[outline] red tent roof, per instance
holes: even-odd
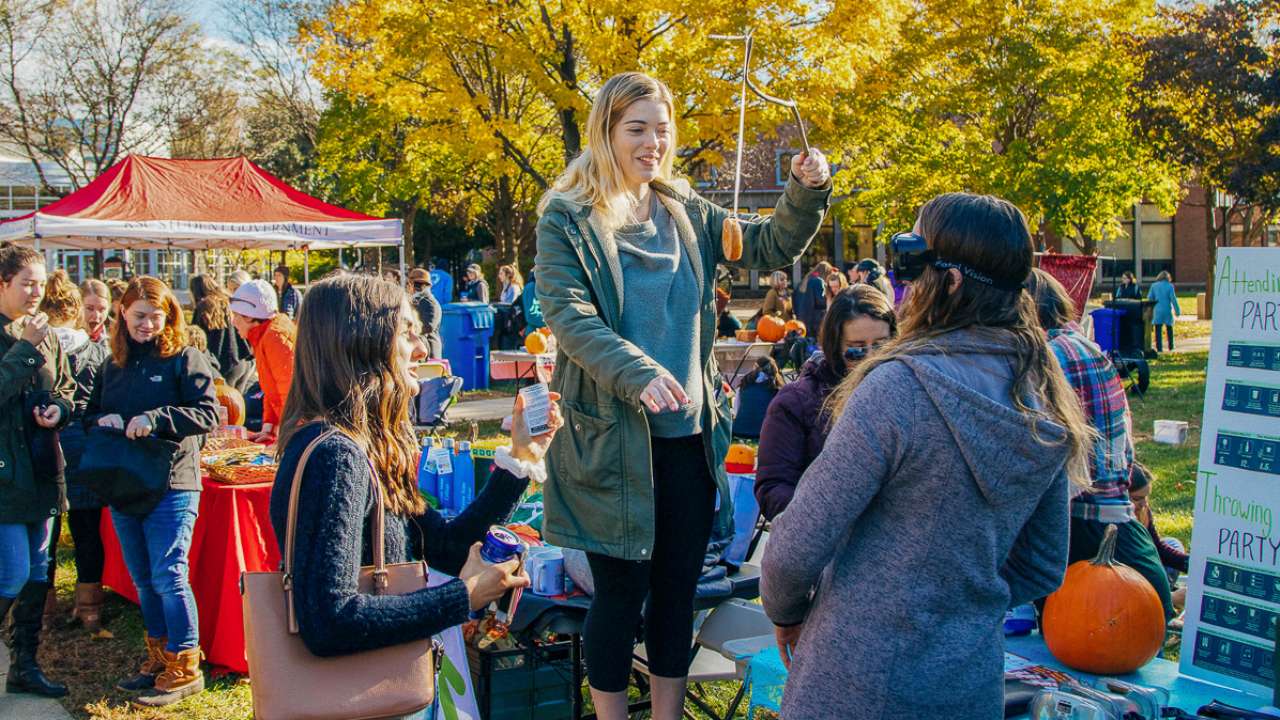
[[[206,160],[169,159],[129,155],[80,190],[26,216],[0,222],[0,238],[30,237],[49,238],[50,244],[84,247],[156,245],[195,247],[308,247],[315,249],[364,245],[395,245],[401,243],[400,219],[381,219],[329,204],[292,188],[243,157]]]

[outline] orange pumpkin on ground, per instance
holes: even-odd
[[[548,336],[538,332],[534,332],[526,335],[524,345],[528,353],[535,355],[545,353],[548,348]]]
[[[756,328],[758,337],[761,341],[766,342],[775,343],[783,339],[785,335],[785,324],[781,317],[773,315],[764,315],[757,322]]]
[[[214,382],[216,399],[222,406],[226,408],[228,417],[227,424],[234,426],[242,425],[246,416],[245,402],[242,394],[235,388],[226,384],[222,378],[216,378]]]
[[[798,333],[799,336],[804,337],[806,334],[806,327],[804,323],[797,319],[793,319],[786,322],[784,326],[784,336],[794,331]]]
[[[1134,569],[1114,560],[1117,531],[1116,525],[1109,525],[1094,560],[1079,561],[1069,566],[1062,586],[1047,598],[1042,619],[1043,633],[1047,647],[1057,659],[1069,668],[1098,675],[1119,675],[1133,672],[1151,660],[1163,646],[1166,632],[1165,616],[1159,596],[1147,580]]]

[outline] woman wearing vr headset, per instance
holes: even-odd
[[[890,301],[871,285],[862,284],[845,289],[835,296],[823,320],[818,336],[821,350],[806,361],[797,380],[781,389],[767,409],[761,432],[754,491],[763,515],[771,521],[786,508],[804,471],[822,450],[831,422],[830,414],[822,410],[832,390],[868,353],[896,334],[897,321]],[[870,418],[883,412],[883,403],[878,403],[864,416]]]
[[[714,357],[716,264],[745,269],[771,269],[795,263],[818,231],[830,198],[830,168],[820,152],[797,155],[777,210],[766,218],[743,219],[727,236],[736,252],[724,252],[726,220],[735,222],[729,211],[707,202],[674,176],[676,103],[666,85],[641,73],[623,73],[608,80],[597,95],[587,121],[587,145],[541,201],[537,237],[537,291],[546,322],[559,341],[560,352],[551,386],[562,394],[566,425],[551,449],[544,497],[547,540],[586,551],[596,590],[585,624],[585,655],[596,713],[605,720],[625,719],[635,631],[643,611],[655,719],[681,718],[692,637],[693,596],[715,515],[715,495],[728,496],[723,462],[730,440],[729,400],[722,391]],[[721,521],[728,520],[729,503],[721,503]]]
[[[1024,286],[1032,267],[1033,247],[1026,220],[1014,205],[993,197],[958,193],[938,196],[922,207],[914,232],[895,237],[895,276],[912,283],[899,315],[899,336],[862,362],[838,388],[831,404],[836,420],[822,452],[805,473],[787,510],[775,520],[763,563],[762,596],[791,672],[781,708],[783,717],[903,720],[925,717],[995,718],[1003,710],[1003,615],[1006,609],[1057,589],[1067,566],[1069,489],[1087,487],[1090,431],[1071,388],[1059,372]],[[863,409],[887,402],[894,409],[869,421]]]

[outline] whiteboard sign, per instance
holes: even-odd
[[[1219,248],[1217,258],[1213,311],[1214,324],[1206,379],[1186,611],[1180,662],[1181,673],[1270,698],[1275,681],[1274,664],[1276,623],[1280,613],[1280,453],[1280,250],[1264,248]]]

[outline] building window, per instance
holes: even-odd
[[[1173,272],[1173,216],[1163,215],[1155,205],[1145,203],[1139,206],[1139,240],[1141,244],[1142,274],[1143,279],[1153,279],[1162,272]]]
[[[775,181],[777,186],[784,186],[789,178],[792,159],[800,151],[790,149],[776,151],[777,161],[775,165]]]

